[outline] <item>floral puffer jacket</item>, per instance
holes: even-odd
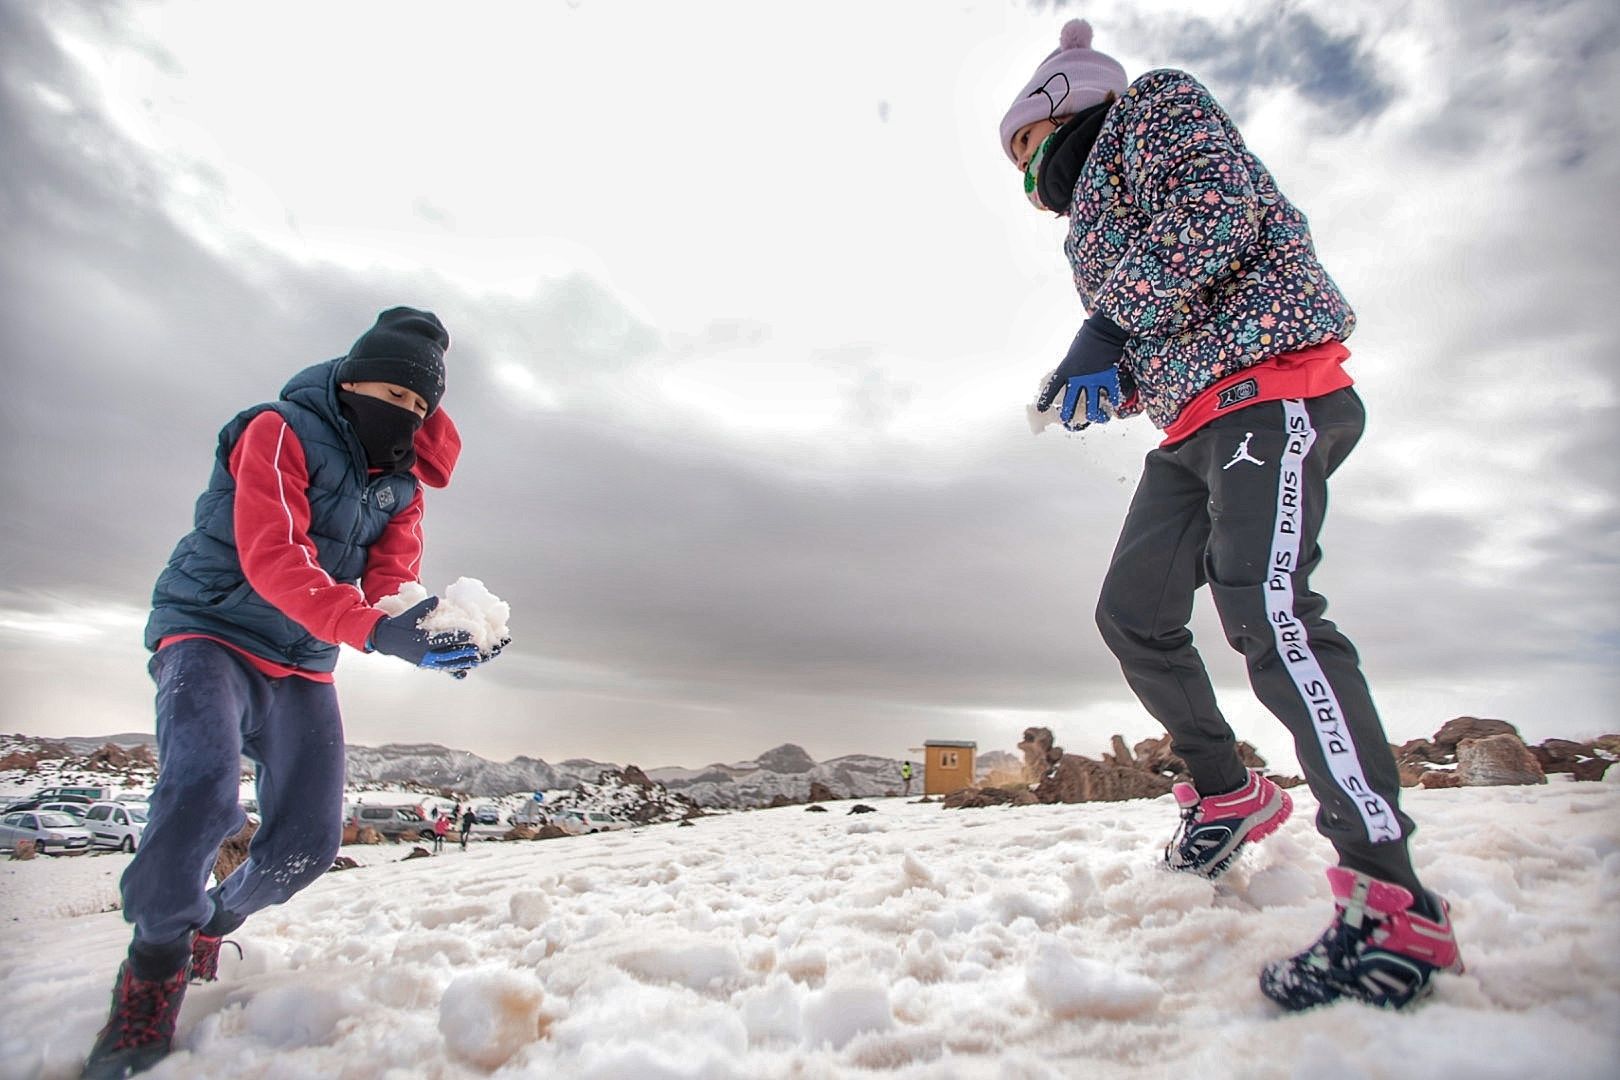
[[[1110,110],[1077,182],[1065,247],[1077,288],[1088,311],[1100,311],[1132,335],[1124,357],[1140,396],[1121,415],[1144,411],[1159,428],[1167,427],[1191,398],[1223,377],[1277,355],[1351,334],[1355,313],[1316,257],[1306,219],[1278,190],[1273,179],[1206,88],[1186,72],[1164,69],[1141,75]]]

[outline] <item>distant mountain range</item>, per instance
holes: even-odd
[[[901,760],[868,755],[848,755],[817,763],[804,749],[788,742],[746,761],[711,764],[698,769],[670,767],[644,769],[648,779],[707,808],[745,808],[808,800],[813,783],[822,797],[846,798],[875,797],[902,791]],[[469,752],[426,743],[347,747],[348,787],[358,789],[397,786],[446,789],[476,797],[495,797],[535,791],[568,791],[596,782],[602,773],[623,770],[621,764],[587,759],[568,759],[555,764],[523,755],[506,762],[495,762]],[[74,782],[68,778],[110,772],[89,759],[109,743],[127,750],[142,746],[155,750],[155,738],[142,732],[109,736],[44,739],[20,735],[0,736],[0,789],[23,789],[46,783]],[[124,768],[101,782],[132,784],[143,777]],[[917,763],[912,793],[921,792],[921,763]],[[990,752],[982,761],[987,768],[999,752]]]

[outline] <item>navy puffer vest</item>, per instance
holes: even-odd
[[[157,581],[144,642],[153,650],[164,637],[194,633],[220,638],[265,659],[313,671],[333,671],[339,646],[317,639],[258,594],[246,581],[235,544],[233,521],[235,482],[229,470],[229,456],[246,425],[264,410],[274,409],[284,418],[301,443],[308,467],[309,532],[321,567],[337,582],[357,583],[365,569],[369,547],[379,539],[391,518],[411,504],[418,481],[410,474],[381,476],[368,480],[363,448],[337,406],[335,374],[337,359],[306,368],[285,385],[279,401],[254,406],[238,414],[220,433],[214,468],[206,491],[197,500],[193,530],[179,542]]]

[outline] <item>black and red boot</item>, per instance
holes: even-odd
[[[81,1080],[119,1080],[150,1069],[170,1053],[178,1017],[187,986],[188,967],[184,966],[165,979],[138,978],[127,960],[120,968],[107,1023],[101,1031],[85,1065]]]
[[[218,977],[219,958],[222,945],[228,945],[237,951],[238,959],[242,956],[241,948],[236,942],[227,940],[220,936],[213,936],[203,932],[198,932],[193,939],[190,964],[190,982],[199,983],[216,981]]]

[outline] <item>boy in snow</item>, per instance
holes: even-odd
[[[187,982],[216,979],[221,939],[261,908],[287,900],[329,870],[340,843],[345,742],[332,675],[341,643],[461,676],[483,659],[467,633],[429,634],[416,625],[438,602],[435,596],[392,618],[373,604],[417,580],[422,553],[423,485],[446,487],[459,452],[461,438],[440,405],[449,335],[434,314],[400,306],[383,312],[344,357],[311,366],[293,377],[277,400],[241,411],[220,433],[211,480],[196,505],[194,530],[180,541],[157,582],[146,637],[154,681],[160,770],[142,843],[121,881],[124,914],[135,932],[113,992],[111,1012],[83,1072],[97,1080],[146,1070],[168,1053]],[[241,755],[254,761],[261,819],[244,864],[212,889],[205,888],[219,845],[245,823],[238,799]]]
[[[1183,820],[1165,855],[1171,869],[1216,877],[1247,843],[1273,832],[1291,812],[1288,794],[1243,765],[1187,626],[1197,588],[1209,584],[1228,641],[1245,656],[1256,695],[1291,729],[1302,769],[1321,806],[1317,826],[1337,850],[1339,864],[1328,871],[1337,911],[1328,931],[1308,950],[1264,968],[1261,990],[1288,1009],[1300,1009],[1346,997],[1399,1008],[1425,995],[1437,971],[1461,969],[1446,905],[1419,883],[1407,851],[1412,822],[1398,808],[1398,772],[1351,643],[1323,614],[1326,601],[1308,587],[1326,504],[1326,482],[1363,434],[1364,410],[1342,366],[1355,315],[1316,257],[1307,225],[1204,86],[1183,71],[1155,70],[1128,84],[1121,64],[1092,48],[1090,24],[1071,19],[999,124],[1002,150],[1023,175],[1026,195],[1036,207],[1068,217],[1065,253],[1088,317],[1060,365],[1043,382],[1033,408],[1043,415],[1055,405],[1069,430],[1145,412],[1165,436],[1149,455],[1103,584],[1096,622],[1135,694],[1167,729],[1193,780],[1174,789]]]

